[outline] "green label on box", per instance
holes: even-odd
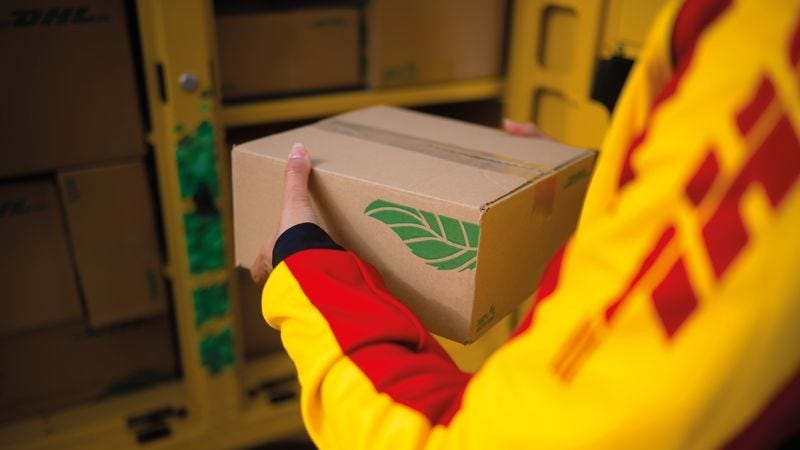
[[[378,199],[369,204],[364,212],[369,216],[385,224],[402,240],[412,253],[439,270],[456,270],[461,271],[475,269],[477,262],[477,255],[480,229],[477,224],[457,220],[449,217]]]

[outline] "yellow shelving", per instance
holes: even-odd
[[[401,106],[415,106],[497,98],[501,95],[504,85],[502,78],[489,78],[473,80],[448,82],[378,90],[364,90],[296,97],[223,106],[221,113],[222,124],[230,127],[313,118],[340,113],[352,109],[378,104],[389,104]]]

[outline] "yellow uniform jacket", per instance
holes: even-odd
[[[777,445],[800,425],[800,81],[800,2],[795,0],[689,0],[671,3],[657,19],[647,44],[626,85],[600,154],[577,232],[551,262],[541,282],[536,303],[513,337],[474,374],[462,373],[411,312],[386,291],[378,273],[356,255],[339,248],[316,226],[304,223],[281,236],[275,254],[277,265],[263,291],[263,312],[268,323],[281,330],[282,340],[299,373],[303,419],[314,442],[322,448],[346,449],[411,448],[494,449],[542,448],[649,449],[761,448]]]

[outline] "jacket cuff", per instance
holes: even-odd
[[[291,227],[282,233],[277,239],[273,248],[272,263],[275,268],[281,262],[290,256],[303,250],[316,249],[344,250],[344,248],[338,245],[322,228],[315,224],[310,222],[305,222]]]

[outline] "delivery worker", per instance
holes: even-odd
[[[577,232],[551,262],[539,286],[536,304],[510,340],[473,375],[461,372],[413,314],[386,291],[378,273],[364,260],[340,247],[317,225],[306,187],[312,163],[302,145],[293,146],[287,165],[283,210],[277,242],[266,244],[252,271],[255,279],[264,280],[271,258],[274,268],[264,288],[263,309],[267,322],[281,331],[283,343],[298,369],[304,422],[314,442],[322,448],[358,449],[452,448],[457,449],[578,448],[760,448],[777,446],[798,432],[800,421],[800,56],[800,0],[687,0],[670,4],[660,16],[623,93],[601,151]],[[509,124],[511,132],[525,132],[525,126]]]

